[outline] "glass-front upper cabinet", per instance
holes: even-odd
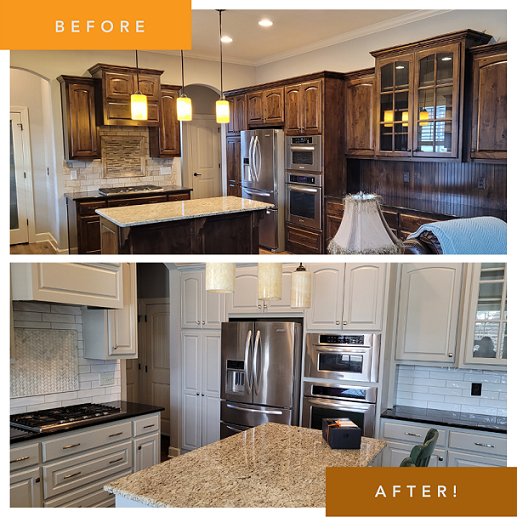
[[[468,365],[499,366],[506,366],[507,362],[507,267],[506,263],[470,264],[471,270],[470,299],[467,305],[467,323],[465,339],[464,363]]]
[[[465,53],[470,46],[481,44],[489,40],[490,36],[475,31],[465,30],[401,46],[371,52],[376,60],[377,108],[376,155],[382,157],[404,157],[421,159],[430,158],[446,158],[457,159],[461,158],[461,139],[462,129],[461,118],[464,95]]]

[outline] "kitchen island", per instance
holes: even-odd
[[[101,253],[109,254],[259,254],[259,223],[266,210],[274,206],[270,204],[231,196],[227,196],[124,207],[118,207],[95,210],[100,217],[101,235]]]
[[[163,507],[325,507],[326,467],[368,467],[386,445],[385,441],[363,437],[360,450],[345,450],[331,449],[323,440],[321,430],[310,429],[273,423],[267,423],[138,472],[106,484],[105,490],[116,495],[116,506],[121,507],[140,506]]]

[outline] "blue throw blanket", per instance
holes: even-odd
[[[427,224],[422,225],[417,231],[409,235],[407,239],[417,237],[424,231],[429,231],[433,233],[440,243],[444,254],[507,254],[507,224],[503,220],[493,217],[479,217],[468,219],[455,219]]]

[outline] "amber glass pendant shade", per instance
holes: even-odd
[[[219,99],[216,103],[216,121],[219,123],[229,123],[230,115],[229,102],[223,99]]]
[[[131,95],[131,116],[132,120],[147,120],[148,115],[147,112],[147,96],[137,91],[135,94]]]
[[[192,106],[191,99],[186,96],[182,96],[178,97],[177,102],[177,119],[180,121],[192,121]]]

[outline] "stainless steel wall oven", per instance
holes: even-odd
[[[299,174],[286,171],[286,221],[291,223],[308,227],[319,230],[322,228],[322,181],[321,175],[311,174]]]

